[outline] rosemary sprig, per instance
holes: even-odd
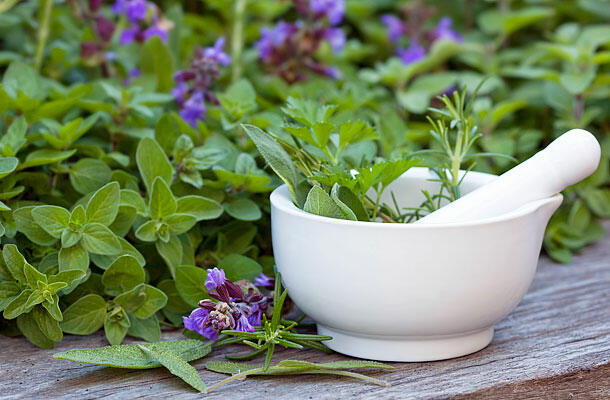
[[[302,349],[306,347],[326,352],[331,351],[320,342],[333,339],[332,337],[320,335],[298,333],[295,330],[302,318],[296,321],[286,320],[281,319],[281,315],[283,307],[287,294],[287,290],[282,290],[281,281],[281,275],[277,273],[275,279],[273,306],[273,311],[270,321],[264,314],[261,326],[256,328],[255,332],[245,332],[234,330],[225,330],[220,333],[228,336],[220,340],[222,344],[235,343],[241,343],[253,347],[255,351],[243,355],[233,356],[225,356],[229,359],[236,360],[249,360],[265,353],[265,360],[261,371],[267,371],[271,363],[275,347],[279,345],[286,348],[291,348]]]

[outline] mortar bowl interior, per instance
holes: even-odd
[[[339,352],[362,358],[391,361],[426,361],[456,357],[479,350],[490,342],[493,334],[493,325],[506,316],[522,299],[532,281],[539,255],[546,224],[563,199],[560,194],[529,203],[518,209],[496,217],[461,223],[426,225],[351,221],[324,217],[308,213],[296,207],[291,200],[288,189],[284,184],[271,193],[272,237],[275,260],[283,282],[295,304],[317,323],[319,333],[334,336],[326,345]],[[426,168],[412,168],[387,188],[382,200],[390,204],[392,191],[401,208],[417,206],[423,201],[422,188],[434,194],[439,184],[431,181],[434,177]],[[462,193],[467,193],[495,179],[494,175],[469,172],[463,180]]]

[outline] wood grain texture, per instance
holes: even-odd
[[[321,399],[352,398],[367,399],[394,398],[406,399],[471,398],[610,398],[610,235],[588,248],[569,265],[558,265],[542,257],[533,285],[521,304],[504,320],[497,325],[493,341],[486,349],[468,356],[440,362],[393,364],[397,369],[387,372],[371,372],[375,377],[389,381],[393,386],[384,388],[342,378],[311,376],[296,376],[277,378],[252,378],[245,382],[231,383],[210,394],[208,398],[248,399],[255,398],[294,399]],[[52,359],[52,353],[76,348],[99,347],[107,344],[101,332],[87,337],[67,335],[54,351],[37,349],[22,338],[0,337],[0,398],[76,398],[80,399],[109,398],[165,398],[182,399],[203,397],[165,370],[122,370]],[[289,358],[321,362],[348,358],[337,354],[326,355],[315,352],[286,350],[278,354],[276,360]],[[205,371],[205,361],[224,359],[216,353],[208,358],[193,363],[209,386],[225,376]],[[163,333],[163,340],[181,339],[179,330]],[[230,351],[240,353],[245,349],[235,345]],[[606,229],[610,230],[610,223],[606,223]]]

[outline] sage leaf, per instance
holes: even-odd
[[[341,210],[328,194],[320,187],[316,185],[312,187],[308,194],[307,198],[304,205],[303,210],[310,213],[322,216],[341,219],[344,219],[344,215]]]
[[[179,377],[188,384],[200,392],[206,391],[206,386],[199,375],[196,369],[186,362],[179,356],[171,352],[159,348],[155,345],[143,346],[145,345],[137,345],[143,352],[147,353],[156,360],[173,374]]]
[[[148,354],[143,352],[137,345],[117,345],[91,349],[77,349],[54,354],[53,358],[77,362],[121,368],[134,369],[147,369],[160,367],[161,363]],[[171,341],[155,343],[156,348],[171,352],[179,357],[186,362],[197,360],[209,354],[211,350],[211,342],[203,342],[200,340],[188,339],[190,340]]]
[[[297,202],[297,198],[298,174],[291,157],[273,137],[256,126],[243,124],[241,126],[249,137],[254,143],[258,150],[265,160],[278,176],[287,184],[295,202]]]

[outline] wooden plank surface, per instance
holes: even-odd
[[[583,254],[575,257],[571,265],[558,265],[542,258],[533,285],[520,305],[498,325],[491,345],[478,353],[452,360],[423,363],[395,363],[396,370],[370,374],[390,382],[393,386],[384,388],[343,378],[311,376],[297,376],[277,378],[252,378],[245,382],[234,382],[208,394],[208,398],[248,399],[257,398],[292,399],[330,399],[354,397],[364,399],[397,398],[405,399],[458,398],[610,398],[610,235],[585,250]],[[37,349],[22,338],[0,337],[0,398],[76,398],[81,399],[106,398],[166,398],[181,399],[203,397],[163,369],[147,370],[122,370],[52,359],[53,352],[76,348],[106,346],[102,333],[87,337],[68,336],[53,350]],[[288,358],[321,362],[348,358],[337,354],[327,355],[316,352],[287,350],[277,354],[275,361]],[[205,371],[205,361],[223,359],[219,354],[212,354],[209,358],[192,363],[209,386],[225,376]],[[177,331],[163,333],[163,340],[178,339],[183,336]],[[244,351],[243,347],[233,346],[230,352],[237,353]],[[610,223],[606,223],[606,229],[610,231]]]

